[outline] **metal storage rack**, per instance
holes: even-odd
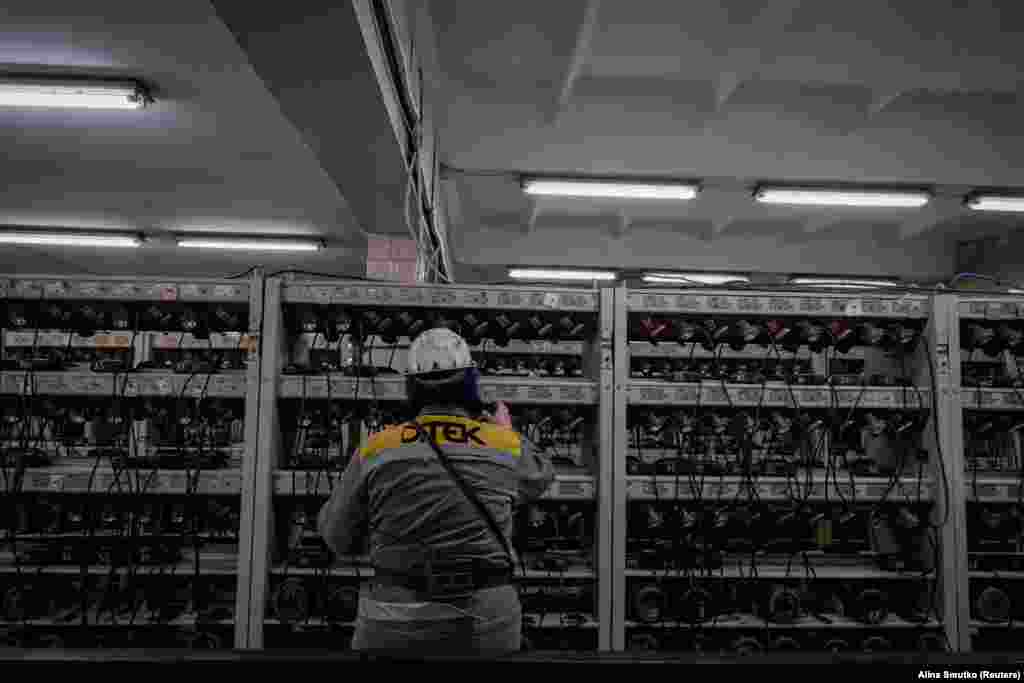
[[[517,428],[557,458],[558,479],[543,499],[517,515],[517,536],[526,641],[538,649],[609,650],[611,638],[611,457],[605,450],[612,433],[612,290],[547,289],[482,286],[404,286],[381,283],[271,279],[267,281],[259,447],[248,646],[253,648],[322,647],[344,650],[350,640],[360,582],[373,574],[363,557],[331,558],[315,533],[316,515],[356,445],[371,431],[410,418],[403,414],[404,382],[395,365],[409,339],[427,326],[451,325],[469,339],[482,372],[484,399],[507,402]]]
[[[951,382],[956,408],[948,426],[958,453],[957,475],[961,476],[966,534],[958,561],[963,626],[960,633],[963,651],[1019,650],[1024,616],[1024,551],[1021,520],[1024,507],[1021,431],[1024,426],[1024,384],[1019,363],[1024,352],[1024,297],[1007,295],[963,295],[943,297],[951,321],[950,353],[956,354],[960,362],[951,364]]]
[[[656,291],[617,289],[613,533],[613,649],[702,650],[746,654],[772,650],[960,649],[956,567],[959,500],[944,483],[955,482],[951,436],[936,428],[953,408],[935,399],[949,369],[932,358],[945,351],[948,320],[931,314],[932,300],[926,296],[730,290]],[[820,352],[838,343],[887,339],[907,353],[889,354],[876,349],[838,354],[856,359],[843,368]],[[872,387],[856,377],[876,374]]]
[[[0,383],[3,405],[0,577],[4,599],[0,625],[6,644],[21,647],[159,647],[232,648],[246,643],[252,508],[258,421],[258,341],[263,295],[259,272],[247,279],[187,281],[173,278],[118,278],[15,275],[1,278],[3,366]]]

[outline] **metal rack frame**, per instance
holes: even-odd
[[[1000,295],[964,293],[957,296],[941,296],[950,324],[949,332],[948,391],[949,414],[943,426],[955,456],[959,496],[957,531],[960,550],[953,575],[958,591],[958,612],[960,616],[960,651],[975,652],[973,640],[978,624],[971,615],[971,583],[973,579],[996,578],[999,572],[970,571],[967,517],[968,506],[977,503],[989,504],[1016,503],[1021,500],[1022,484],[1019,475],[1015,478],[984,476],[968,482],[964,413],[977,410],[1011,414],[1024,410],[1021,390],[1010,388],[970,388],[962,386],[961,322],[970,320],[985,321],[1019,321],[1024,318],[1024,297],[1017,295]],[[1015,576],[1005,580],[1024,581],[1024,577]]]
[[[133,277],[114,277],[18,274],[0,276],[0,299],[131,302],[220,302],[245,303],[248,307],[248,330],[239,338],[239,349],[250,351],[245,375],[212,375],[201,393],[207,396],[244,398],[245,443],[242,448],[241,469],[204,473],[198,489],[200,494],[238,494],[240,505],[239,545],[236,572],[234,647],[243,649],[248,643],[249,588],[251,584],[252,521],[256,511],[253,498],[260,428],[258,416],[259,376],[262,353],[258,353],[264,297],[262,269],[256,268],[247,279],[187,279],[171,276]],[[123,396],[182,396],[199,395],[195,388],[190,393],[186,377],[165,372],[109,375],[85,372],[34,372],[30,387],[25,372],[0,372],[0,394],[21,394],[79,396],[111,396],[120,381]],[[41,471],[26,479],[25,491],[91,492],[97,482],[103,483],[104,475],[97,475],[89,488],[89,476]],[[185,491],[187,484],[184,472],[162,472],[147,489],[151,493],[173,493]],[[136,333],[136,361],[148,360],[151,350],[152,333]],[[80,341],[68,333],[63,336],[71,344]],[[103,347],[103,340],[83,345]]]
[[[387,377],[371,380],[336,376],[287,376],[280,374],[285,340],[283,307],[289,304],[400,306],[406,308],[589,312],[597,315],[597,333],[591,341],[582,343],[518,343],[507,352],[552,353],[581,350],[584,360],[586,380],[570,380],[547,378],[482,378],[481,389],[485,400],[534,405],[589,405],[597,410],[597,424],[594,436],[598,469],[592,476],[560,476],[547,498],[568,500],[593,500],[596,506],[595,563],[594,579],[597,583],[598,650],[609,650],[612,627],[611,554],[611,506],[606,500],[612,493],[612,460],[604,445],[611,442],[613,379],[613,291],[445,285],[395,285],[384,283],[313,281],[271,278],[266,281],[260,403],[260,431],[254,490],[255,505],[251,591],[249,600],[247,648],[264,648],[263,627],[270,587],[274,500],[280,474],[277,469],[281,454],[279,399],[292,398],[321,399],[402,400],[405,393],[404,379]]]
[[[628,337],[629,313],[642,312],[652,314],[740,315],[755,318],[790,315],[814,317],[927,319],[925,333],[932,356],[951,348],[950,333],[956,326],[949,316],[949,303],[935,305],[931,296],[814,292],[770,292],[703,289],[697,290],[630,290],[623,286],[616,289],[616,373],[614,461],[613,528],[613,651],[626,650],[626,627],[629,599],[626,564],[626,534],[629,499],[675,498],[676,493],[669,484],[632,481],[625,470],[628,447],[627,411],[631,405],[765,406],[822,408],[832,405],[882,409],[898,407],[903,388],[819,387],[789,387],[777,390],[741,385],[718,386],[675,384],[631,379],[630,372],[631,341]],[[930,492],[934,510],[949,506],[953,513],[942,529],[942,554],[936,569],[943,626],[951,649],[960,652],[964,647],[962,622],[964,600],[961,590],[961,559],[965,570],[966,555],[962,550],[964,522],[961,478],[950,477],[949,500],[941,486]],[[949,361],[934,360],[938,413],[929,417],[940,422],[942,443],[928,445],[933,454],[931,478],[935,482],[942,471],[957,472],[961,467],[950,415],[959,410],[950,397]],[[920,361],[915,382],[921,396],[931,398],[931,385]],[[877,496],[877,485],[857,485],[861,500]],[[674,356],[671,343],[668,350],[643,348],[644,356]],[[758,482],[758,489],[770,499],[780,497],[770,483]],[[722,485],[705,483],[705,492],[722,493]],[[738,484],[725,487],[725,498],[739,490]],[[817,486],[812,497],[821,498],[826,487]],[[928,435],[935,433],[934,424],[928,423]]]

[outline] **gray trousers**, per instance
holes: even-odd
[[[352,644],[352,650],[368,652],[383,652],[410,656],[496,654],[515,652],[521,648],[522,612],[517,590],[512,585],[478,591],[465,599],[448,602],[412,602],[413,597],[404,589],[388,587],[363,587],[360,597],[358,618]]]

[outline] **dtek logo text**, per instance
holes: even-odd
[[[431,422],[422,425],[422,429],[428,433],[431,439],[437,442],[442,438],[446,442],[450,443],[467,444],[472,443],[481,446],[486,446],[485,442],[477,435],[480,430],[480,426],[470,427],[460,423],[440,422]],[[415,443],[419,438],[419,433],[415,427],[406,424],[402,429],[402,444]]]

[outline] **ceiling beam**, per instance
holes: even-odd
[[[575,85],[591,55],[593,39],[598,23],[598,17],[600,0],[586,0],[579,28],[577,32],[573,51],[569,60],[566,71],[562,78],[557,100],[549,113],[548,124],[555,124],[568,107],[572,97]]]
[[[748,25],[739,28],[731,39],[733,44],[739,46],[730,50],[719,70],[715,85],[716,111],[721,111],[744,82],[754,79],[758,74],[760,66],[773,50],[763,47],[775,45],[778,36],[790,23],[802,0],[778,0],[774,2],[766,2],[761,10]]]
[[[528,235],[532,233],[535,230],[537,222],[543,213],[542,204],[540,200],[534,200],[531,204],[528,219],[524,224],[524,233]]]
[[[934,229],[943,222],[956,218],[965,212],[962,200],[962,195],[946,194],[937,194],[926,206],[915,212],[900,225],[900,240],[907,240],[920,236]]]
[[[868,118],[869,120],[880,114],[904,94],[902,91],[883,92],[874,92],[868,108]]]
[[[704,187],[693,204],[689,215],[709,220],[711,224],[711,238],[717,237],[735,220],[737,207],[741,206],[746,193],[743,189],[716,187]]]
[[[619,219],[612,225],[612,234],[615,239],[622,239],[627,234],[632,223],[632,218],[625,210],[619,210],[617,218]]]
[[[840,222],[841,217],[827,210],[813,213],[805,218],[803,222],[803,231],[806,233],[817,233],[827,229]]]
[[[462,202],[458,179],[451,177],[446,177],[441,180],[442,185],[441,187],[443,195],[442,207],[448,219],[448,229],[453,230],[460,229],[464,222],[464,218]]]

